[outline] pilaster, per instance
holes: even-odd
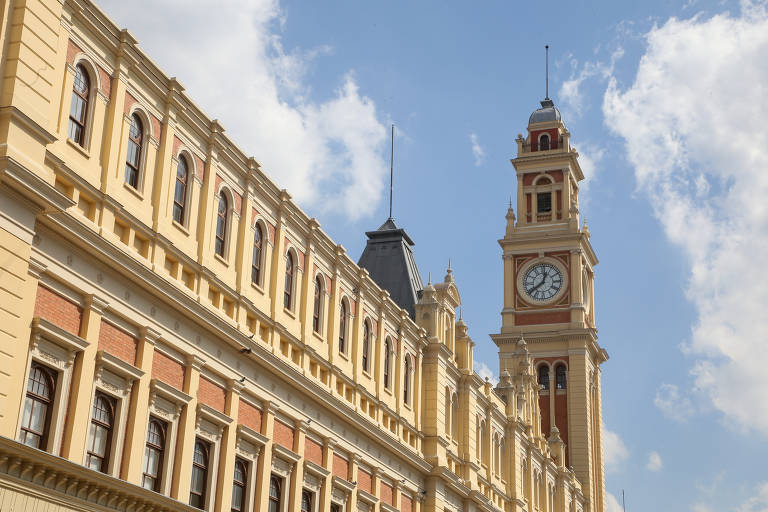
[[[274,402],[265,402],[263,407],[262,434],[268,439],[265,444],[258,462],[256,481],[255,498],[255,505],[254,510],[267,510],[269,494],[269,483],[271,474],[272,462],[272,447],[274,443],[273,436],[274,432],[275,414],[278,407]]]
[[[215,507],[215,512],[227,512],[231,511],[232,484],[234,477],[235,450],[237,441],[237,433],[239,402],[243,384],[237,381],[230,380],[226,396],[224,413],[233,420],[224,428],[220,444],[220,454],[218,465]]]
[[[194,453],[194,447],[196,431],[196,424],[200,371],[206,362],[197,356],[193,355],[188,358],[185,374],[183,391],[192,398],[183,408],[178,423],[178,431],[176,447],[176,456],[174,464],[171,492],[171,497],[183,502],[188,503],[191,480],[191,472]]]

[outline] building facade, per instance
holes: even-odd
[[[510,206],[502,245],[505,274],[501,333],[492,336],[500,351],[500,381],[496,387],[473,372],[473,341],[457,311],[462,299],[450,268],[441,282],[423,284],[413,258],[411,238],[390,219],[372,233],[358,264],[266,176],[259,163],[226,138],[222,125],[195,106],[178,80],[166,76],[139,48],[131,33],[116,26],[94,3],[85,0],[8,0],[2,4],[0,103],[0,511],[382,511],[600,512],[604,510],[600,415],[600,363],[608,358],[597,343],[593,307],[593,267],[598,262],[578,218],[578,183],[583,177],[558,111],[546,100],[530,119],[527,137],[518,137],[518,220]]]

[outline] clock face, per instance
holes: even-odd
[[[535,301],[541,302],[550,300],[559,293],[563,286],[564,281],[562,272],[556,266],[549,263],[540,263],[532,266],[527,270],[523,278],[522,286],[526,294]]]

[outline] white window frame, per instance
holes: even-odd
[[[168,495],[170,491],[172,473],[175,456],[175,450],[178,433],[178,420],[184,406],[188,404],[192,397],[173,387],[157,379],[151,379],[150,387],[149,415],[166,422],[167,426],[161,473],[160,493]],[[150,419],[148,416],[145,432],[145,443]],[[144,465],[144,458],[142,458],[142,469]]]
[[[208,463],[205,501],[203,510],[213,510],[215,499],[216,489],[218,474],[218,465],[221,452],[221,440],[224,428],[232,423],[233,419],[203,403],[198,403],[197,408],[195,435],[190,449],[194,450],[194,442],[199,438],[209,443],[210,447],[208,458]],[[189,502],[189,496],[182,498]]]

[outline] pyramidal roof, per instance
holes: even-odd
[[[383,289],[387,290],[394,301],[414,318],[415,308],[419,294],[423,287],[422,281],[416,264],[412,248],[414,242],[402,228],[398,228],[391,216],[375,231],[366,232],[368,240],[360,258],[357,264],[369,272],[371,278]]]

